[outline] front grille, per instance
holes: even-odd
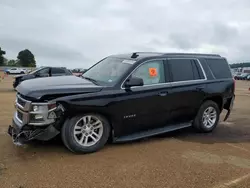
[[[49,113],[47,103],[33,103],[26,98],[24,99],[22,95],[21,97],[18,93],[16,99],[16,104],[15,120],[16,120],[23,126],[27,124],[32,125],[37,125],[37,126],[41,125],[45,125],[49,124],[54,123],[54,119],[52,118],[48,119]],[[40,107],[38,111],[32,111],[32,105],[35,105]],[[41,118],[37,118],[36,115],[39,116],[40,114]]]
[[[17,111],[17,118],[21,121],[23,121],[23,114],[21,112]]]
[[[17,102],[20,106],[24,108],[26,103],[25,101],[18,97],[17,98]]]
[[[16,116],[15,118],[23,125],[28,123],[29,119],[29,110],[31,105],[31,101],[28,101],[20,97],[20,95],[17,95],[16,100]]]

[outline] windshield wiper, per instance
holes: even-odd
[[[92,82],[97,85],[99,85],[97,80],[96,80],[92,78],[82,76],[83,78]]]

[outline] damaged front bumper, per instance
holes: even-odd
[[[51,139],[60,133],[60,126],[63,122],[63,115],[64,109],[62,105],[54,103],[44,102],[40,102],[40,103],[29,101],[23,98],[18,94],[15,103],[16,110],[12,121],[12,125],[10,125],[8,129],[8,133],[12,138],[14,144],[19,145],[26,143],[32,140],[41,140],[46,141]]]
[[[14,119],[12,125],[9,125],[8,132],[8,133],[12,138],[14,144],[17,145],[22,145],[29,142],[33,140],[39,140],[46,141],[51,139],[58,135],[60,132],[61,131],[57,130],[53,124],[48,126],[42,127],[31,126],[27,125],[21,127],[19,126],[17,121],[16,123]]]

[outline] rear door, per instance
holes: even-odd
[[[170,58],[167,62],[171,73],[171,77],[172,89],[169,98],[171,98],[169,105],[171,106],[171,120],[176,123],[186,122],[193,119],[203,100],[205,96],[204,90],[206,86],[205,82],[206,78],[202,67],[198,59],[180,58]]]

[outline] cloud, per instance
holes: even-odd
[[[218,1],[212,0],[178,0],[174,1],[168,0],[105,0],[101,1],[95,0],[89,1],[69,0],[55,0],[51,1],[47,0],[39,1],[27,0],[23,1],[9,0],[1,0],[0,3],[0,46],[7,52],[6,57],[15,59],[19,51],[27,48],[33,52],[39,65],[67,66],[71,68],[76,67],[88,67],[105,56],[112,54],[136,51],[184,52],[219,53],[228,58],[229,62],[250,61],[249,29],[250,31],[250,2],[247,0],[222,0]]]

